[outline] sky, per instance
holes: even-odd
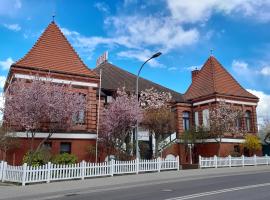
[[[258,116],[260,121],[270,117],[270,0],[170,0],[101,0],[97,1],[91,0],[0,0],[0,87],[2,88],[11,63],[15,62],[27,53],[44,30],[52,20],[52,16],[56,15],[55,20],[58,25],[89,68],[94,68],[98,57],[107,50],[109,54],[109,62],[136,74],[141,64],[154,53],[162,52],[161,56],[148,63],[142,71],[141,76],[184,94],[191,82],[191,71],[196,68],[200,68],[210,55],[212,50],[213,54],[241,85],[260,98],[258,109]]]

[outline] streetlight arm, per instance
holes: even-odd
[[[146,63],[152,59],[157,57],[161,55],[161,52],[159,52],[153,55],[142,64],[138,72],[136,80],[136,97],[138,102],[139,100],[139,91],[138,93],[139,88],[138,90],[139,84],[139,76],[142,69]],[[136,130],[135,128],[136,137],[136,156],[137,160],[139,158],[138,137],[138,127],[139,125],[137,120],[136,125]]]

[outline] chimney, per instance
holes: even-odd
[[[196,69],[191,72],[192,74],[192,83],[194,81],[196,77],[199,73],[200,70]]]

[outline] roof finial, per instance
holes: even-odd
[[[52,21],[54,24],[55,21],[55,16],[56,18],[55,10],[52,15]]]
[[[214,52],[213,48],[211,49],[210,50],[210,56],[213,56],[213,50]]]

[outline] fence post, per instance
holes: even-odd
[[[47,167],[47,183],[50,183],[51,173],[51,162],[48,162]]]
[[[162,161],[160,157],[157,158],[158,164],[158,172],[162,171],[161,170]]]
[[[200,170],[202,167],[202,158],[200,154],[199,156],[199,166],[198,166]]]
[[[215,166],[216,169],[218,167],[217,156],[215,154],[214,158],[214,162]]]
[[[23,165],[23,169],[22,182],[22,186],[25,186],[26,180],[27,164],[28,163],[24,163]]]
[[[269,165],[269,159],[267,153],[265,156],[266,160],[266,164]]]
[[[229,162],[229,166],[231,169],[232,163],[232,159],[231,155],[228,156]]]
[[[246,156],[242,155],[242,167],[246,166],[245,165],[245,157]]]
[[[257,159],[255,154],[254,157],[254,166],[257,166]]]
[[[2,176],[2,182],[4,182],[6,177],[6,176],[7,162],[3,161],[3,165]]]
[[[81,179],[84,180],[85,176],[85,161],[84,160],[80,163],[81,173]],[[96,163],[95,162],[95,164],[96,164]]]
[[[140,162],[139,158],[136,158],[136,174],[140,173],[139,172],[139,160]]]
[[[180,160],[179,156],[176,157],[177,171],[181,170],[180,169]]]
[[[4,161],[1,161],[0,166],[0,180],[2,180],[3,172],[4,165]]]
[[[113,158],[110,162],[110,173],[112,177],[114,175],[114,171],[115,161]]]

